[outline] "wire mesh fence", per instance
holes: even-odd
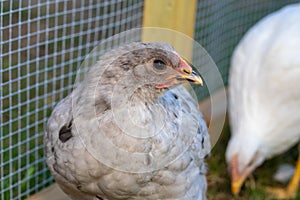
[[[270,0],[253,0],[249,1],[227,0],[222,1],[214,0],[199,0],[198,3],[196,15],[195,34],[194,38],[198,42],[206,49],[217,65],[222,76],[224,83],[227,84],[228,74],[229,70],[230,58],[234,48],[248,29],[263,17],[272,12],[286,5],[300,2],[299,0],[288,0],[284,1]],[[199,93],[203,96],[208,96],[208,89],[200,89]]]
[[[43,158],[43,127],[54,105],[71,91],[74,78],[77,69],[88,52],[96,46],[100,40],[131,28],[141,27],[143,2],[134,0],[102,1],[91,0],[79,1],[52,1],[40,0],[18,1],[0,1],[0,17],[1,25],[0,29],[1,47],[0,61],[1,69],[0,73],[1,91],[1,106],[0,153],[1,157],[0,172],[0,199],[23,199],[51,183],[52,179]]]
[[[101,40],[123,31],[142,26],[143,8],[143,1],[137,0],[86,0],[82,1],[70,0],[30,0],[26,1],[18,0],[0,1],[0,81],[1,85],[0,100],[1,111],[0,118],[1,123],[0,128],[0,199],[23,199],[36,192],[53,182],[52,178],[48,170],[43,157],[43,143],[44,125],[54,105],[71,91],[76,72],[87,53],[91,51]],[[248,1],[227,0],[223,1],[213,0],[199,0],[197,10],[195,29],[195,39],[200,42],[212,57],[219,68],[225,83],[227,83],[228,72],[230,56],[234,47],[248,28],[264,16],[288,3],[299,2],[295,1],[258,0]],[[203,90],[202,97],[209,94]]]

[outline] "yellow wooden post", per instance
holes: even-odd
[[[144,0],[144,7],[143,28],[142,41],[164,41],[169,43],[173,45],[179,53],[186,58],[190,59],[192,55],[192,40],[188,42],[186,37],[180,37],[177,33],[173,34],[172,31],[167,31],[156,29],[146,29],[146,27],[156,27],[165,28],[180,32],[191,38],[194,36],[194,32],[197,4],[197,0]]]

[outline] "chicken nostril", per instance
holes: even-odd
[[[190,71],[184,68],[182,71],[185,73],[190,75],[192,73]]]

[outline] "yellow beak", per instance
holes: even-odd
[[[238,195],[244,182],[247,177],[248,174],[246,173],[239,173],[238,168],[238,159],[237,155],[233,157],[231,161],[231,190],[234,195]]]
[[[203,84],[203,82],[200,76],[194,71],[192,71],[192,73],[188,75],[183,74],[183,75],[176,78],[180,80],[181,79],[182,79],[186,80],[194,84],[198,84],[202,86]]]
[[[245,180],[240,177],[235,177],[235,181],[233,178],[231,184],[231,189],[232,193],[236,196],[238,195],[244,182],[244,181]]]
[[[176,77],[177,81],[184,80],[188,81],[194,84],[203,85],[203,81],[200,76],[200,75],[195,72],[192,68],[184,59],[180,58],[180,62],[178,70],[178,72],[181,74]]]

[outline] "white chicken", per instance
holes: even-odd
[[[229,111],[232,134],[226,152],[226,159],[231,171],[232,185],[232,193],[238,194],[243,183],[246,178],[250,174],[266,160],[284,152],[300,141],[300,134],[300,4],[294,4],[285,7],[265,17],[248,31],[234,51],[231,64],[229,83],[229,101],[230,107]],[[300,157],[299,157],[294,175],[286,189],[272,189],[269,191],[273,193],[279,198],[289,198],[295,196],[298,188],[300,173]]]

